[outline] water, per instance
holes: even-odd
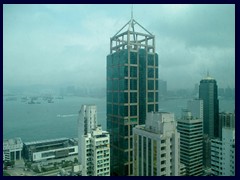
[[[101,99],[96,98],[74,97],[66,97],[63,99],[54,99],[54,103],[48,103],[43,101],[41,104],[28,104],[21,102],[18,97],[18,101],[3,101],[3,138],[5,139],[17,137],[21,137],[24,142],[31,141],[47,139],[63,137],[77,137],[77,128],[78,112],[80,109],[82,104],[97,104],[97,114],[98,124],[101,124],[104,130],[106,129],[106,102],[105,98]]]
[[[17,137],[21,137],[24,142],[56,138],[65,137],[71,138],[73,137],[77,137],[77,126],[78,112],[82,104],[97,104],[97,114],[98,124],[102,124],[103,130],[106,130],[106,99],[83,97],[64,97],[64,99],[54,99],[54,103],[49,103],[43,102],[40,104],[28,104],[21,102],[18,97],[18,101],[3,101],[3,138],[6,139]],[[188,99],[177,99],[171,100],[160,101],[159,106],[160,111],[164,111],[171,112],[175,113],[175,117],[180,117],[182,108],[186,108],[186,106]],[[233,112],[235,108],[235,100],[220,100],[219,104],[219,108],[220,112],[223,111]]]

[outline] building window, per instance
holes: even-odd
[[[150,66],[154,66],[154,56],[152,55],[148,55],[148,65]]]
[[[130,82],[130,90],[137,90],[137,80],[135,79],[131,79]]]
[[[148,80],[148,90],[154,90],[154,80]]]
[[[148,68],[148,78],[154,78],[154,68]]]
[[[137,77],[137,67],[133,66],[131,66],[130,69],[130,77]]]
[[[130,115],[133,116],[137,116],[137,106],[130,106]]]
[[[148,92],[148,102],[154,102],[154,92]]]
[[[137,93],[130,93],[130,103],[137,103]]]

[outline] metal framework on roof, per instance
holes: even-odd
[[[126,23],[110,40],[110,52],[111,54],[118,51],[125,49],[132,50],[138,50],[139,48],[143,48],[147,50],[147,52],[150,52],[155,53],[155,36],[152,34],[141,25],[135,20],[134,20],[132,16],[131,20]],[[136,32],[135,30],[135,26],[136,26],[145,32],[141,33],[143,32]]]

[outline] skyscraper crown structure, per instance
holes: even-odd
[[[137,125],[146,123],[145,122],[147,112],[158,111],[158,56],[155,52],[155,36],[153,35],[135,20],[132,18],[110,39],[110,53],[107,57],[107,129],[110,134],[111,144],[111,171],[112,175],[133,175],[132,148],[132,141],[133,137],[132,132],[132,128]]]

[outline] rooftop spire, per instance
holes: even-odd
[[[133,5],[132,3],[131,10],[131,19],[133,19]]]

